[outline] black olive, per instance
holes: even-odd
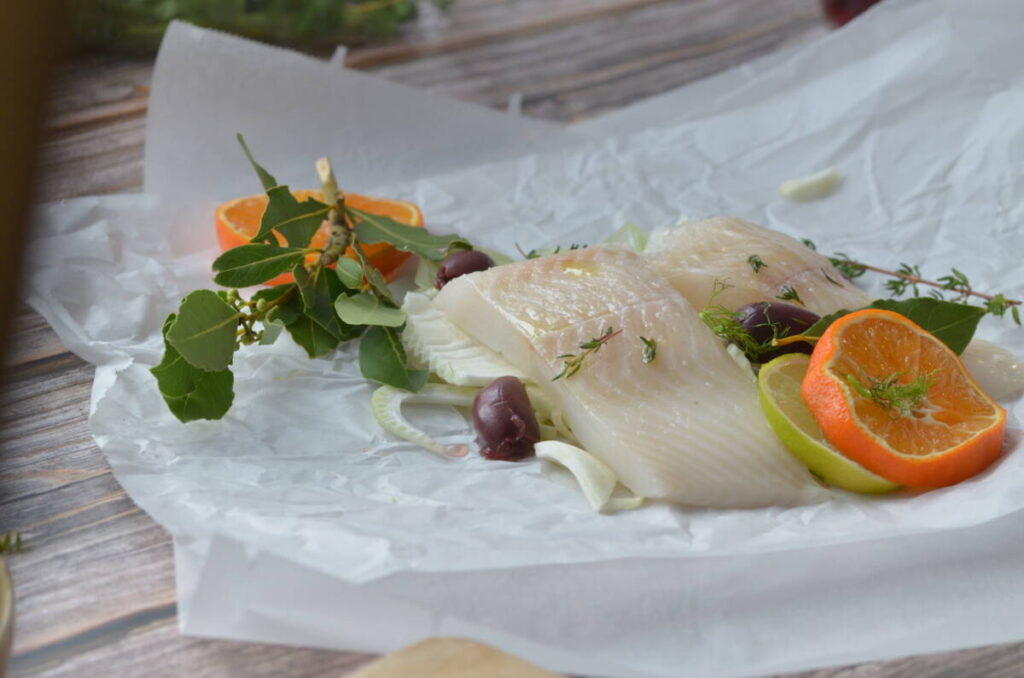
[[[737,309],[738,321],[756,342],[764,344],[774,339],[799,334],[819,320],[820,316],[802,307],[779,302],[756,302]],[[756,356],[746,356],[753,362],[763,363],[782,355],[790,353],[801,353],[810,354],[813,350],[813,346],[806,342],[799,342],[767,350]]]
[[[440,265],[436,276],[435,287],[440,290],[451,280],[465,274],[489,269],[496,264],[486,253],[475,250],[465,250],[453,253],[444,259]]]
[[[488,459],[514,461],[534,455],[534,444],[540,440],[539,425],[524,386],[516,377],[506,376],[496,379],[478,393],[474,400],[472,411],[474,427],[478,435],[477,440],[481,447],[480,454]]]

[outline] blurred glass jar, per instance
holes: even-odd
[[[842,26],[873,5],[881,0],[822,0],[822,7],[829,21],[836,27]]]

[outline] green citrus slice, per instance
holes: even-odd
[[[801,396],[801,385],[809,363],[808,356],[801,354],[788,354],[775,359],[762,366],[758,378],[760,404],[769,424],[786,447],[815,474],[831,485],[860,493],[879,494],[894,491],[900,486],[872,472],[841,454],[827,440]]]

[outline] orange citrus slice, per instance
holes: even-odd
[[[215,224],[220,246],[224,251],[247,243],[258,231],[259,225],[269,198],[264,194],[235,199],[218,206],[215,213]],[[366,212],[390,217],[406,225],[423,227],[423,217],[419,207],[406,201],[374,197],[351,193],[345,193],[346,205]],[[400,251],[385,243],[361,245],[371,264],[380,271],[390,280],[400,266],[410,255]],[[321,248],[325,246],[329,235],[329,230],[325,223],[317,232],[310,243],[310,247]],[[310,197],[322,201],[322,193],[318,190],[297,190],[292,193],[301,202]],[[265,283],[269,285],[276,285],[295,281],[289,272]],[[355,256],[350,247],[345,256],[351,258]],[[274,233],[281,245],[285,244],[280,236]],[[309,260],[313,260],[316,255],[310,255]]]
[[[804,400],[830,443],[843,454],[883,478],[914,488],[932,488],[955,484],[984,470],[1000,456],[1005,435],[1006,412],[979,388],[956,354],[938,339],[901,314],[879,309],[866,309],[841,317],[827,329],[815,348],[801,389]]]

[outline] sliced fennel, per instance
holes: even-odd
[[[480,345],[449,322],[432,304],[430,299],[422,293],[411,292],[406,295],[402,308],[408,316],[402,338],[406,349],[413,360],[429,369],[446,382],[461,386],[485,386],[499,376],[513,376],[525,380],[525,376],[506,362],[496,353]]]
[[[563,466],[574,476],[587,500],[595,511],[611,511],[632,509],[642,505],[644,497],[611,497],[618,482],[616,475],[602,462],[581,448],[558,441],[543,441],[535,445],[535,451],[538,458],[550,460]]]
[[[757,376],[752,365],[743,352],[736,344],[729,343],[726,348],[727,352],[734,362],[749,374],[753,382],[757,384]]]
[[[404,440],[421,446],[435,453],[446,456],[453,456],[453,447],[443,445],[434,440],[425,432],[415,427],[403,414],[401,408],[407,402],[450,405],[460,407],[471,407],[475,396],[479,389],[437,384],[427,384],[419,391],[414,393],[387,386],[380,387],[371,395],[371,410],[374,416],[383,429]]]
[[[418,261],[414,277],[414,283],[420,292],[431,297],[436,294],[438,290],[435,287],[436,278],[439,267],[438,263],[430,260],[425,257],[420,257]]]
[[[608,237],[604,242],[607,244],[621,244],[626,246],[638,253],[643,252],[647,244],[648,235],[646,231],[631,223],[627,223]]]

